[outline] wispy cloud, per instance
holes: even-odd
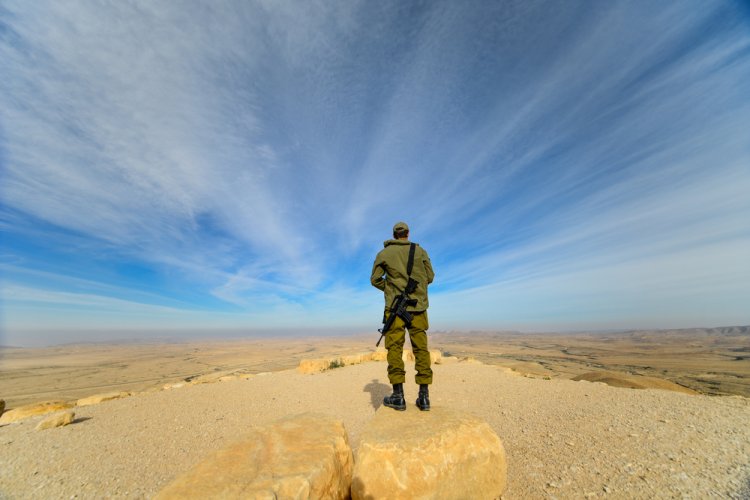
[[[622,295],[595,280],[648,273],[650,303],[663,306],[663,318],[678,318],[682,310],[669,291],[671,285],[708,303],[720,296],[734,304],[750,265],[720,256],[728,249],[746,248],[750,235],[750,140],[745,130],[750,120],[750,34],[747,11],[727,2],[578,4],[555,6],[545,2],[500,2],[478,6],[438,2],[421,5],[392,2],[309,2],[302,4],[259,2],[165,4],[8,2],[0,10],[0,228],[6,235],[2,261],[18,269],[5,293],[34,289],[139,302],[148,291],[156,308],[173,301],[218,314],[246,314],[252,324],[328,315],[361,324],[382,305],[367,281],[372,257],[396,220],[406,220],[433,257],[438,277],[433,289],[444,323],[461,324],[465,315],[439,299],[478,293],[500,300],[520,295],[551,322],[585,323],[586,308],[560,309],[574,282],[577,305],[596,293],[616,304]],[[600,317],[626,325],[641,321],[637,307],[613,307]],[[84,281],[72,291],[22,273],[21,268]],[[506,309],[486,319],[497,323],[533,321]],[[750,317],[718,305],[706,317]]]

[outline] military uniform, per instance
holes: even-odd
[[[433,374],[431,368],[426,331],[429,326],[427,311],[429,305],[427,288],[434,278],[434,272],[427,252],[415,243],[414,262],[410,277],[418,283],[415,291],[409,297],[416,301],[406,309],[414,316],[410,326],[406,326],[402,318],[397,317],[389,330],[385,332],[385,345],[388,351],[388,372],[389,380],[394,386],[403,384],[405,380],[405,369],[402,357],[405,340],[405,328],[408,329],[415,359],[416,381],[426,391],[426,386],[432,383]],[[376,255],[371,274],[371,284],[385,293],[385,310],[384,317],[390,314],[389,309],[395,299],[405,288],[408,282],[407,267],[411,242],[406,239],[392,239],[384,242],[384,248]],[[405,223],[397,223],[393,232],[400,228],[408,229]]]

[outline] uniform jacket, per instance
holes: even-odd
[[[410,241],[406,240],[386,240],[383,249],[377,255],[374,262],[370,281],[373,286],[384,291],[386,308],[391,306],[395,298],[405,287],[407,283],[407,266],[409,253]],[[409,311],[426,311],[429,305],[427,288],[434,278],[434,272],[427,252],[417,244],[415,251],[414,262],[411,277],[418,282],[417,288],[410,298],[417,299],[417,305],[408,307]]]

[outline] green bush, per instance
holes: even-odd
[[[332,360],[329,365],[329,369],[339,368],[344,366],[344,363],[339,359],[334,359],[336,360]]]

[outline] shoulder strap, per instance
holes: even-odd
[[[414,259],[416,244],[411,242],[410,247],[408,260],[407,267],[407,273],[408,277],[410,277],[412,272],[414,261]]]

